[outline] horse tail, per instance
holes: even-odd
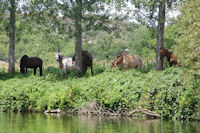
[[[140,58],[140,66],[141,64],[140,68],[141,68],[143,64],[143,60],[140,56],[139,60]]]
[[[40,67],[40,75],[41,77],[43,72],[42,68],[42,64]]]
[[[92,77],[93,75],[93,59],[91,53],[90,53],[87,51],[83,51],[83,55],[85,58],[85,62],[87,66],[86,67],[90,66],[91,70]]]
[[[93,63],[92,62],[90,67],[91,69],[91,73],[93,77]]]
[[[42,69],[43,65],[43,61],[44,60],[40,59],[41,62],[40,63],[39,70],[40,68],[40,76],[42,76],[43,70]]]

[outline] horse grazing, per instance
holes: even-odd
[[[123,53],[122,53],[116,58],[118,59],[115,59],[112,63],[112,68],[118,66],[116,65],[120,65],[121,69],[125,69],[132,68],[141,69],[143,62],[142,58],[139,56],[135,55],[131,55]]]
[[[175,67],[177,64],[177,57],[171,52],[167,49],[165,48],[163,48],[160,50],[161,58],[165,58],[163,57],[166,56],[170,66],[171,68],[173,64]]]
[[[25,55],[21,58],[20,63],[20,71],[22,74],[27,73],[27,69],[29,68],[33,68],[34,70],[34,76],[36,73],[36,71],[39,66],[40,72],[40,76],[42,76],[42,67],[43,63],[42,59],[41,59],[37,57],[29,57],[26,55]]]
[[[93,77],[93,59],[91,53],[87,52],[89,51],[83,50],[82,53],[82,65],[83,73],[85,74],[87,70],[87,67],[90,67],[91,69],[91,73]],[[75,61],[75,55],[72,57],[73,61]]]
[[[63,74],[62,72],[64,69],[64,73],[66,76],[66,70],[73,70],[75,66],[75,64],[73,60],[71,59],[73,58],[68,58],[64,56],[57,52],[55,52],[55,57],[59,64],[60,72],[62,78]]]

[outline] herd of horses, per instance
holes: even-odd
[[[143,61],[141,57],[136,55],[132,55],[124,53],[120,53],[118,57],[112,62],[111,67],[113,68],[117,66],[118,65],[122,68],[120,69],[125,69],[132,68],[141,69],[142,65],[143,65]],[[34,70],[34,76],[36,73],[37,68],[39,68],[40,72],[40,76],[42,76],[42,72],[43,62],[39,57],[29,57],[26,55],[25,55],[21,58],[20,63],[20,72],[23,74],[27,73],[27,69],[29,68],[33,68]],[[65,75],[66,75],[66,70],[71,70],[75,69],[75,55],[71,58],[66,57],[57,52],[55,52],[55,56],[56,60],[59,64],[61,78],[63,75],[63,70]],[[93,74],[93,59],[91,53],[87,51],[83,50],[82,53],[82,72],[85,74],[87,70],[88,67],[90,67],[92,76]],[[177,57],[171,52],[167,49],[166,48],[162,48],[160,51],[161,58],[167,57],[167,61],[169,62],[169,66],[172,67],[173,65],[176,66],[177,64]]]

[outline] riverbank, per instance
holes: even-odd
[[[144,108],[156,112],[161,115],[162,118],[185,119],[200,119],[200,104],[199,79],[195,79],[193,75],[181,68],[169,68],[161,72],[155,71],[153,70],[147,73],[140,72],[134,69],[126,71],[121,71],[117,69],[106,69],[100,68],[95,71],[93,78],[89,72],[83,77],[75,78],[72,72],[68,72],[66,77],[61,78],[59,74],[59,69],[52,67],[44,68],[44,74],[41,78],[38,73],[35,77],[32,71],[29,71],[28,75],[22,75],[18,72],[14,75],[9,75],[5,70],[1,69],[0,72],[0,111],[25,111],[29,110],[36,111],[41,111],[59,109],[70,113],[79,112],[89,104],[93,102],[97,103],[100,114],[105,108],[111,112],[128,113],[138,108]]]

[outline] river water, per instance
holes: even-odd
[[[8,113],[0,112],[0,133],[200,133],[200,122],[194,121],[193,122],[189,121],[183,121],[161,120],[135,120],[128,118],[104,118],[94,117],[78,116],[56,115],[48,115],[37,113],[32,114],[14,113]]]

